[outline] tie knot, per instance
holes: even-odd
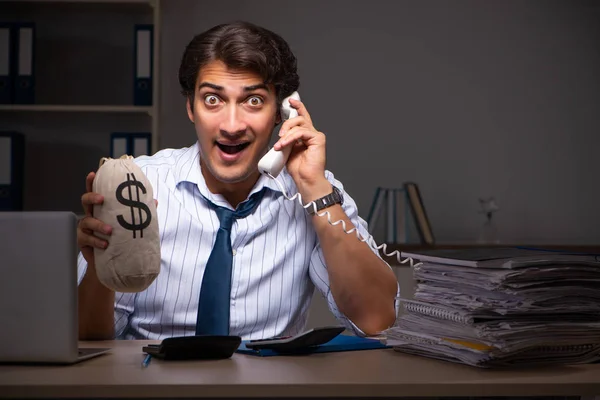
[[[235,211],[222,207],[216,207],[216,212],[220,222],[220,228],[230,231],[234,220],[238,218],[243,218],[250,214],[255,208],[262,198],[264,194],[265,190],[264,189],[254,194],[245,202],[240,204]]]

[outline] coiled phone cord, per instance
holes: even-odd
[[[316,209],[316,203],[313,201],[303,205],[301,193],[297,193],[293,196],[289,197],[283,186],[274,176],[269,173],[266,174],[273,179],[283,194],[285,198],[291,201],[298,199],[298,203],[305,209],[312,206],[315,214],[321,217],[326,215],[329,224],[335,226],[341,223],[343,231],[347,234],[355,233],[358,240],[362,242],[367,242],[368,245],[375,250],[380,251],[387,257],[391,257],[395,256],[400,264],[404,264],[408,263],[412,268],[419,265],[422,263],[414,263],[414,260],[410,257],[402,259],[401,254],[398,250],[395,250],[390,253],[387,253],[387,244],[377,245],[372,235],[367,238],[363,237],[356,227],[354,227],[347,231],[346,222],[343,220],[332,222],[329,211],[318,213]]]

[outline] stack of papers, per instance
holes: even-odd
[[[600,256],[575,254],[512,248],[488,248],[468,250],[431,250],[416,254],[402,252],[402,256],[419,260],[413,271],[417,285],[414,299],[401,299],[405,312],[394,326],[385,332],[385,342],[398,351],[482,367],[493,367],[521,365],[588,363],[600,360]]]

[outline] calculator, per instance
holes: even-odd
[[[309,350],[315,347],[326,343],[336,337],[346,329],[342,326],[326,326],[312,329],[293,336],[275,337],[271,338],[246,341],[245,346],[250,349],[260,350],[261,349],[268,349],[280,352],[292,352],[305,350]]]

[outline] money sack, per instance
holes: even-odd
[[[109,243],[106,249],[94,248],[95,266],[98,278],[103,285],[116,292],[139,292],[144,290],[153,282],[160,272],[160,242],[157,215],[152,186],[143,172],[134,162],[132,156],[125,155],[118,159],[102,158],[93,183],[93,191],[100,194],[105,198],[103,204],[93,206],[93,217],[113,227],[111,235],[104,235],[96,232],[95,235],[104,239]]]

